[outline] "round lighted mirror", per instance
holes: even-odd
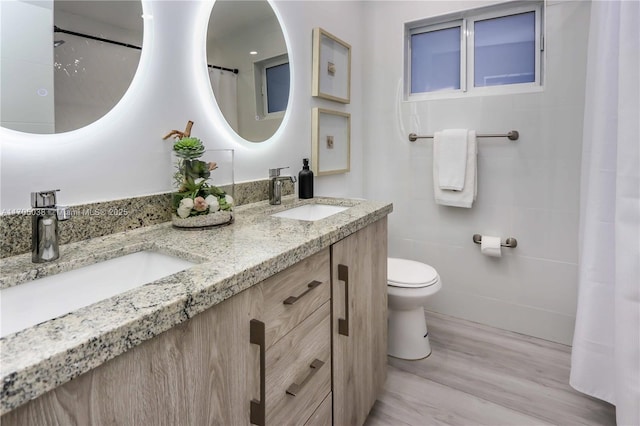
[[[33,1],[0,1],[1,30],[0,45],[2,56],[0,75],[0,126],[24,132],[44,134],[65,132],[81,128],[101,118],[117,104],[129,87],[139,63],[143,34],[142,3],[138,0],[117,1],[71,0],[37,0]]]
[[[219,108],[230,127],[243,138],[252,142],[262,142],[271,137],[280,127],[289,101],[290,85],[289,58],[284,35],[279,22],[269,2],[265,0],[253,1],[217,0],[213,7],[208,26],[207,41],[207,59],[209,76],[213,93]]]

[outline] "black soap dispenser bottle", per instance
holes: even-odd
[[[309,159],[305,158],[303,161],[303,169],[299,172],[298,181],[298,197],[301,199],[306,199],[313,198],[313,180],[314,176],[312,171],[309,168]]]

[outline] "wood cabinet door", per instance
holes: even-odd
[[[386,379],[387,325],[387,220],[384,218],[332,245],[331,255],[332,277],[332,308],[333,370],[333,423],[339,426],[362,425],[382,388]]]
[[[261,290],[256,286],[242,292],[181,324],[149,340],[93,370],[4,415],[1,420],[3,426],[23,424],[36,425],[225,425],[249,425],[250,399],[259,397],[257,347],[250,344],[250,320],[255,316],[260,297],[254,293]]]

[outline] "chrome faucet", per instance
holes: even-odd
[[[56,205],[56,192],[60,190],[46,190],[48,191],[31,192],[32,220],[32,262],[37,263],[41,263],[55,260],[59,257],[58,228],[58,221],[63,221],[69,219],[71,215],[70,210],[66,207]]]
[[[272,205],[281,205],[282,187],[282,182],[288,180],[289,180],[293,183],[297,182],[295,176],[280,176],[280,171],[284,169],[288,169],[290,167],[284,167],[278,168],[269,169],[269,203]]]

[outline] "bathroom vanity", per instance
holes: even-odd
[[[299,200],[285,196],[282,206],[269,206],[266,202],[238,207],[235,225],[193,233],[176,230],[162,224],[62,247],[58,263],[39,266],[38,277],[89,262],[88,256],[98,260],[141,250],[156,250],[198,263],[191,268],[63,316],[0,339],[0,371],[3,377],[1,424],[155,424],[362,425],[386,379],[386,304],[387,215],[393,207],[386,203],[333,199]],[[342,205],[349,208],[318,221],[305,221],[271,216],[276,212],[307,203]],[[6,276],[19,281],[35,273],[23,271],[29,265],[19,256],[2,260],[4,286],[11,285]]]

